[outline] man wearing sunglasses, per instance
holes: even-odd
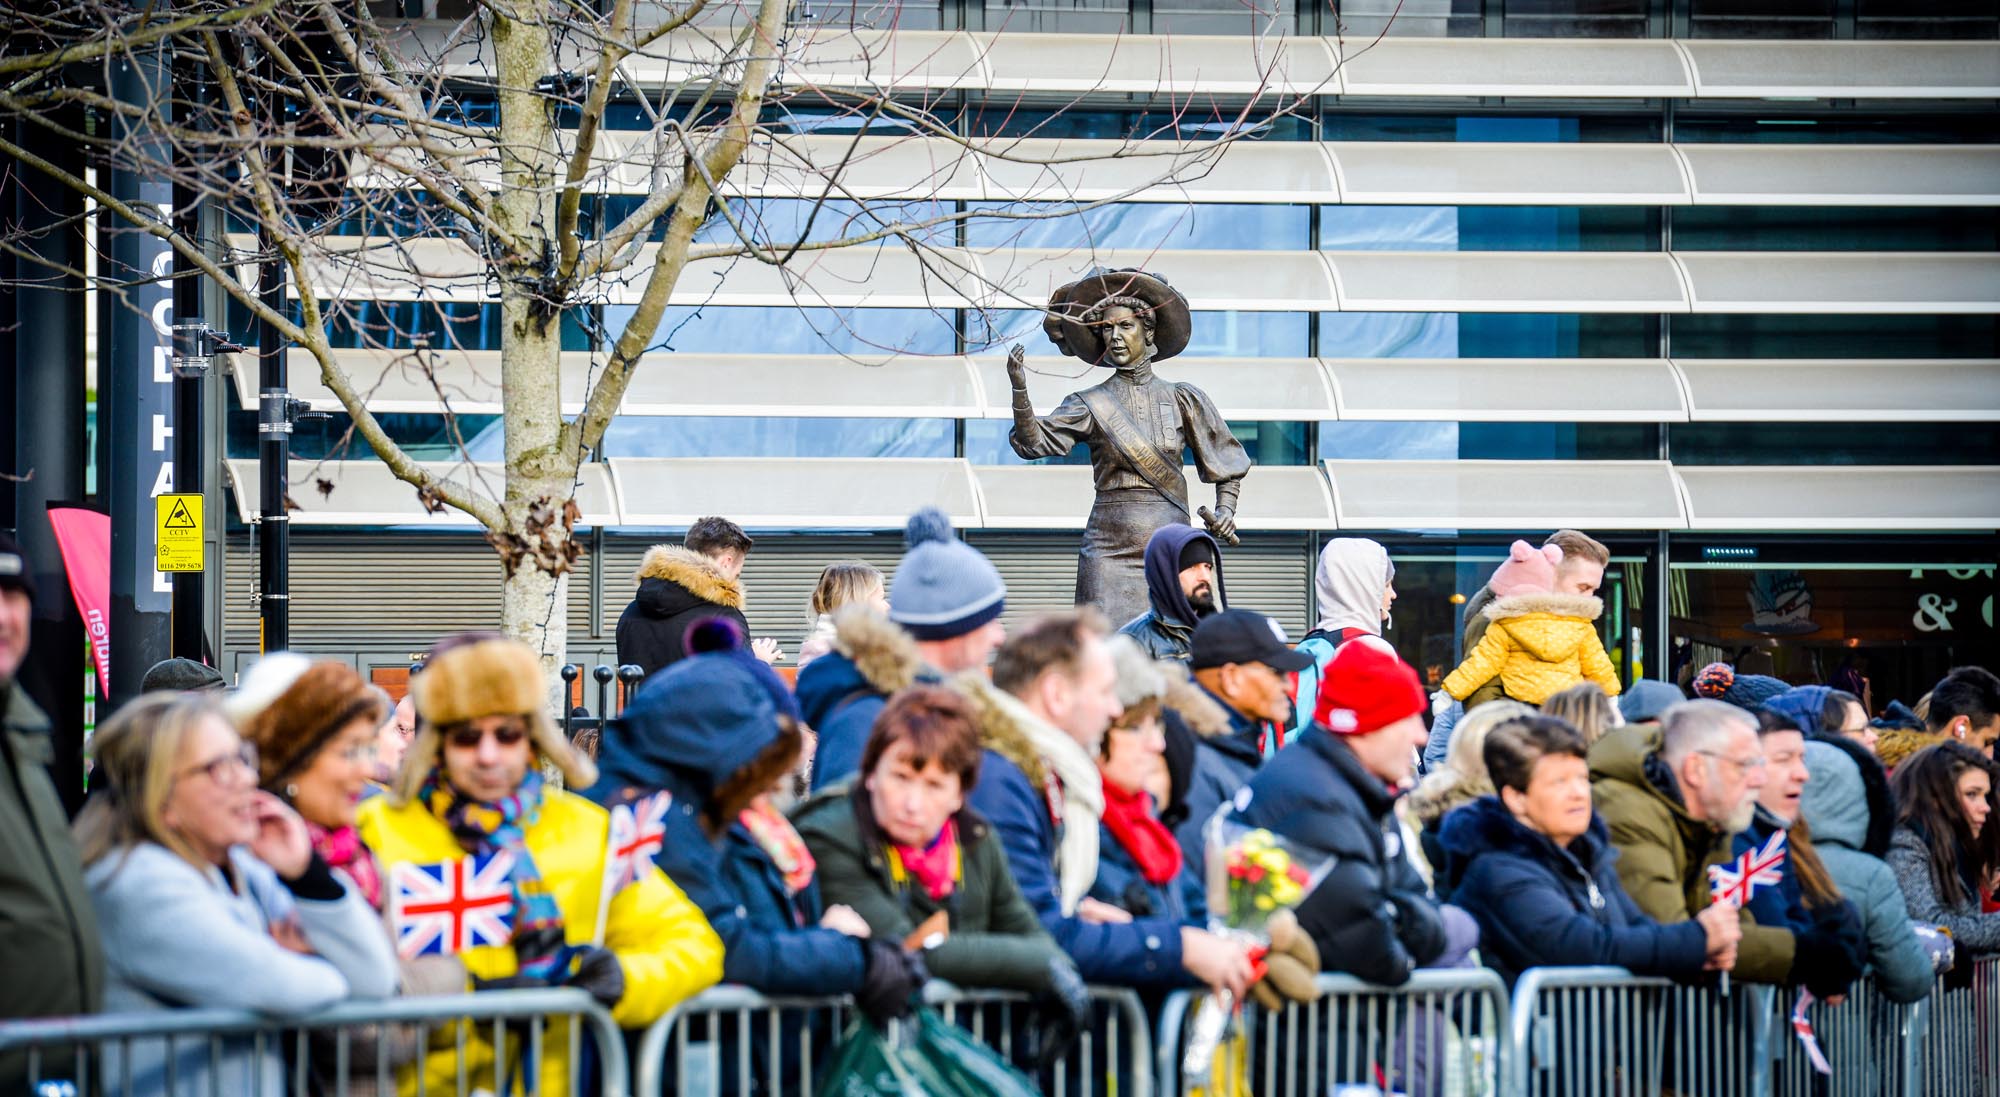
[[[547,678],[533,650],[490,632],[441,641],[412,682],[419,727],[390,792],[362,805],[359,832],[380,861],[392,923],[405,954],[433,950],[421,919],[397,915],[402,890],[444,880],[501,904],[505,918],[444,949],[462,961],[473,989],[530,986],[571,986],[587,990],[626,1028],[644,1028],[675,1004],[721,979],[723,945],[698,908],[651,861],[626,868],[609,856],[610,818],[605,809],[542,778],[546,765],[557,769],[570,789],[588,787],[597,778],[594,764],[571,749],[548,715]],[[430,1089],[451,1092],[461,1064],[450,1032],[440,1031],[423,1066]],[[544,1055],[542,1089],[562,1093],[569,1065],[564,1051]],[[472,1075],[487,1071],[494,1049],[480,1037],[461,1052]],[[561,1050],[569,1039],[560,1022],[546,1045]]]

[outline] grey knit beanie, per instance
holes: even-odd
[[[999,617],[1004,610],[1005,584],[988,557],[958,539],[946,515],[934,508],[924,508],[911,517],[906,526],[906,552],[891,581],[889,618],[919,640],[942,640],[964,635]]]

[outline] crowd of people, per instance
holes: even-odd
[[[1693,983],[1723,979],[1794,986],[1837,1004],[1865,977],[1898,1002],[1927,995],[1938,972],[2000,950],[2000,828],[1993,828],[2000,677],[1963,666],[1882,725],[1854,692],[1707,666],[1682,687],[1649,681],[1622,692],[1594,626],[1607,551],[1577,530],[1517,545],[1467,607],[1463,662],[1431,690],[1380,636],[1395,602],[1394,567],[1381,544],[1348,537],[1327,542],[1314,577],[1318,627],[1294,644],[1272,617],[1228,602],[1222,545],[1187,525],[1160,528],[1144,554],[1150,610],[1121,627],[1085,606],[1003,626],[1007,588],[994,564],[930,510],[914,517],[892,576],[855,561],[826,567],[794,682],[775,669],[779,645],[747,636],[740,579],[752,539],[719,517],[648,553],[618,632],[620,655],[648,675],[586,747],[563,737],[538,653],[495,633],[441,639],[395,702],[345,663],[282,652],[260,659],[231,687],[210,667],[170,659],[92,737],[91,798],[72,825],[48,777],[48,724],[15,682],[35,593],[23,570],[0,567],[0,680],[6,691],[0,806],[0,1018],[218,1006],[296,1017],[336,1002],[526,986],[579,986],[631,1029],[719,981],[781,995],[845,994],[876,1020],[904,1015],[926,979],[1027,992],[1036,1003],[1015,1050],[1023,1065],[1051,1064],[1090,1022],[1089,984],[1134,988],[1150,1003],[1181,987],[1277,1002],[1313,999],[1320,971],[1395,987],[1419,969],[1484,964],[1511,981],[1531,966],[1605,964]],[[1219,928],[1212,885],[1222,835],[1250,829],[1329,864],[1272,925],[1270,951]],[[201,1090],[282,1092],[277,1049],[248,1043],[186,1065],[135,1044],[127,1064],[141,1082],[220,1069]],[[384,1039],[355,1053],[447,1093],[456,1074],[490,1067],[491,1047],[439,1031],[430,1047]],[[553,1035],[540,1067],[552,1093],[562,1091],[568,1041]],[[1756,880],[1717,884],[1712,867],[1762,866]],[[0,1056],[0,1090],[23,1067]],[[471,909],[438,918],[440,898]]]

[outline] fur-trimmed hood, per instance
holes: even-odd
[[[1595,621],[1602,613],[1602,601],[1596,597],[1574,594],[1538,593],[1497,598],[1482,611],[1490,622],[1489,629],[1502,629],[1511,637],[1515,645],[1543,663],[1559,663],[1567,660],[1596,638]]]
[[[1480,611],[1491,621],[1534,614],[1567,617],[1578,617],[1594,622],[1602,613],[1602,600],[1596,596],[1548,592],[1497,597]]]
[[[716,605],[739,611],[744,609],[744,597],[739,581],[726,576],[706,557],[685,547],[665,544],[654,546],[646,552],[635,577],[639,585],[635,602],[646,615],[661,618],[670,617],[700,604]]]
[[[804,721],[813,728],[822,728],[828,717],[858,693],[870,693],[886,697],[912,685],[921,678],[930,677],[911,635],[867,606],[855,605],[843,608],[833,616],[834,632],[828,654],[814,659],[811,666],[798,677],[796,692]]]
[[[1162,702],[1164,707],[1175,712],[1189,729],[1202,739],[1213,738],[1227,733],[1231,727],[1229,713],[1194,681],[1184,664],[1175,663],[1169,668],[1163,664],[1164,675],[1167,680],[1167,690]]]

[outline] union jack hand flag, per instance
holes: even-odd
[[[1787,832],[1779,828],[1762,848],[1748,850],[1729,865],[1712,865],[1707,869],[1711,882],[1713,902],[1740,909],[1749,903],[1757,886],[1779,884],[1782,879],[1782,867],[1787,857],[1786,844]]]
[[[458,954],[479,946],[504,945],[511,941],[514,901],[511,874],[515,856],[504,850],[489,855],[461,858],[434,864],[397,863],[390,872],[389,911],[399,953],[407,959],[427,954]]]
[[[656,854],[663,848],[666,836],[665,817],[672,803],[672,794],[663,790],[651,796],[613,806],[610,813],[610,840],[605,871],[607,880],[606,895],[614,894],[639,879]]]

